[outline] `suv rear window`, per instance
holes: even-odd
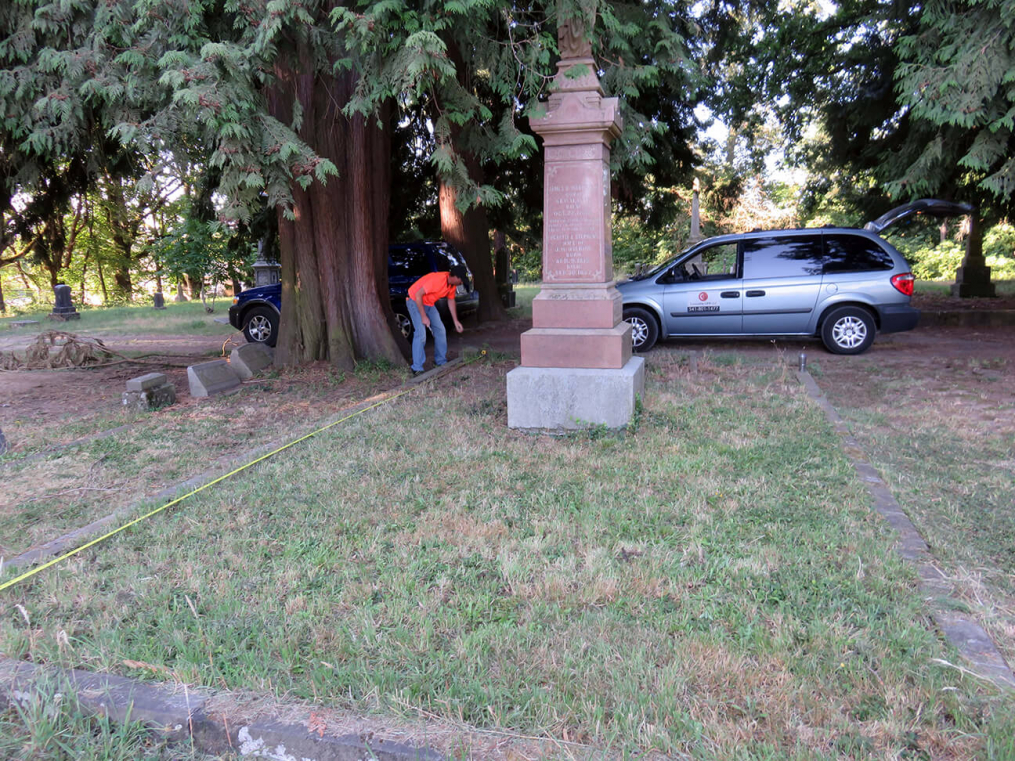
[[[432,266],[429,256],[425,248],[418,246],[407,246],[403,247],[388,249],[392,272],[388,275],[394,274],[415,279],[431,272]]]
[[[747,239],[743,243],[744,265],[745,279],[796,277],[818,275],[822,273],[822,249],[820,236],[793,236]]]
[[[823,273],[842,273],[891,270],[894,266],[891,255],[872,240],[857,235],[826,235],[824,238],[826,255]]]

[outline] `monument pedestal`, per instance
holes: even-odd
[[[967,264],[958,268],[956,275],[956,283],[951,286],[951,295],[963,298],[996,298],[996,291],[995,284],[990,281],[990,268],[984,265],[974,264]]]
[[[596,369],[520,366],[507,373],[508,427],[516,429],[542,430],[551,429],[575,430],[592,425],[604,425],[610,428],[619,428],[628,424],[634,416],[636,401],[644,392],[644,358],[632,356],[621,369]]]

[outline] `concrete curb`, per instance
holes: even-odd
[[[311,730],[311,712],[307,709],[305,721],[297,723],[284,723],[269,717],[242,718],[231,721],[229,716],[209,710],[212,693],[201,690],[191,691],[180,685],[153,685],[118,676],[73,670],[64,670],[0,658],[0,700],[10,703],[39,684],[56,685],[58,689],[72,688],[81,707],[93,713],[107,715],[116,722],[139,721],[172,742],[188,741],[197,750],[210,754],[233,752],[240,756],[285,761],[356,761],[368,759],[380,761],[441,761],[444,757],[432,750],[360,735],[332,735],[323,730]]]
[[[878,472],[866,459],[859,442],[851,435],[847,424],[826,398],[808,371],[798,371],[798,377],[808,394],[824,412],[826,417],[842,440],[843,449],[872,496],[875,510],[895,529],[900,537],[895,549],[901,557],[915,566],[920,580],[920,588],[930,606],[934,623],[945,637],[971,665],[976,676],[989,680],[999,687],[1015,688],[1015,675],[985,630],[973,620],[956,611],[957,602],[951,595],[951,588],[937,565],[928,545],[897,502]]]
[[[1015,326],[1015,310],[1009,309],[1005,310],[964,310],[942,311],[922,311],[917,328],[928,327],[998,327]]]

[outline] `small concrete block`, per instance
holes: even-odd
[[[236,390],[240,387],[240,379],[226,360],[216,360],[187,367],[188,379],[191,397],[208,397]]]
[[[23,327],[39,324],[39,321],[33,320],[16,320],[18,321],[13,321],[9,324],[14,328]]]
[[[230,366],[243,381],[251,378],[262,370],[272,365],[274,356],[271,348],[259,343],[249,343],[236,347],[231,351],[229,360]]]
[[[165,374],[159,373],[150,373],[143,376],[131,379],[126,382],[126,387],[127,391],[144,391],[167,383],[167,378]]]
[[[164,383],[160,385],[142,390],[129,390],[123,393],[122,398],[123,406],[143,411],[150,411],[174,404],[176,400],[175,387],[169,383]]]
[[[644,393],[644,358],[633,356],[622,369],[605,369],[518,367],[507,374],[508,427],[516,429],[554,430],[559,429],[577,429],[590,425],[604,425],[610,428],[620,428],[629,423],[634,417],[636,398]]]

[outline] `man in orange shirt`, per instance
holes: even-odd
[[[442,298],[447,298],[448,308],[457,332],[461,333],[464,329],[457,317],[455,295],[459,285],[464,284],[468,290],[468,273],[464,266],[456,265],[448,272],[434,272],[423,276],[410,286],[408,293],[407,304],[408,313],[413,325],[412,354],[413,359],[411,367],[414,376],[422,374],[425,360],[425,329],[429,327],[434,337],[435,350],[434,355],[435,366],[446,364],[447,340],[445,328],[435,303]]]

